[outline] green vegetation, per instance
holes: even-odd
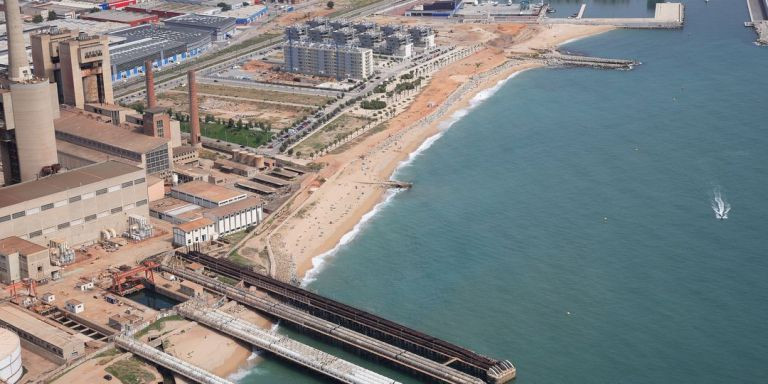
[[[273,133],[243,128],[242,123],[239,129],[236,122],[231,120],[225,124],[222,122],[207,122],[201,124],[201,132],[202,136],[225,141],[241,145],[253,147],[257,147],[269,141]],[[184,132],[189,132],[189,122],[181,122],[181,130]]]
[[[315,153],[331,145],[339,142],[357,130],[364,127],[369,124],[372,120],[362,117],[355,116],[345,113],[336,118],[322,128],[312,134],[296,145],[293,149],[297,156],[308,155],[312,156]]]
[[[333,1],[328,1],[326,5],[328,9],[333,9],[335,5]]]
[[[94,356],[94,358],[111,357],[117,355],[121,353],[118,349],[114,348],[112,348],[108,350],[100,353]]]
[[[164,323],[168,321],[180,321],[184,319],[179,315],[172,315],[157,320],[142,330],[134,334],[134,338],[139,338],[146,335],[148,333],[153,330],[160,331],[164,328]]]
[[[40,15],[35,15],[32,20],[35,23],[40,23],[44,21],[43,17]]]
[[[236,285],[240,282],[235,279],[231,278],[227,276],[219,275],[218,278],[219,281],[225,284],[234,286],[235,285]]]
[[[134,358],[128,358],[114,363],[104,370],[116,378],[123,384],[141,384],[148,383],[155,379],[154,374],[147,370],[144,363]]]
[[[327,16],[327,17],[331,18],[335,17],[340,16],[347,13],[381,1],[382,0],[350,0],[348,7],[343,7],[339,9]]]
[[[48,20],[50,21],[58,19],[58,15],[52,10],[51,10],[48,12],[47,19]]]
[[[360,107],[364,109],[371,110],[378,110],[386,108],[387,105],[385,101],[379,100],[375,100],[367,101],[369,100],[365,100],[361,102]]]
[[[329,153],[333,154],[337,154],[342,153],[355,145],[359,143],[367,137],[373,134],[380,132],[384,130],[388,127],[388,123],[382,123],[366,131],[359,136],[352,140],[336,148]]]
[[[232,9],[231,6],[223,2],[221,2],[216,5],[224,12],[229,11]]]

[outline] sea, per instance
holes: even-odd
[[[391,194],[314,271],[307,288],[498,359],[509,359],[518,369],[517,383],[768,383],[768,47],[756,47],[754,30],[742,26],[748,17],[745,0],[686,0],[685,27],[680,30],[619,30],[568,43],[563,50],[581,54],[637,60],[643,63],[630,71],[587,69],[539,69],[522,72],[475,98],[472,107],[443,126],[444,130],[401,165],[393,178],[414,183],[413,189]],[[266,360],[235,375],[239,383],[323,383],[328,381],[267,356]],[[642,0],[589,0],[585,17],[651,16],[656,2]],[[417,378],[313,341],[280,326],[281,331],[404,383],[419,383]],[[579,1],[551,1],[561,18],[577,11]]]

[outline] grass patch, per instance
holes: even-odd
[[[348,12],[349,12],[378,2],[382,0],[350,0],[348,7],[342,7],[326,16],[330,18],[340,16]]]
[[[125,384],[139,384],[148,383],[155,379],[155,376],[146,367],[144,363],[134,358],[130,358],[121,360],[109,366],[104,370]]]
[[[231,285],[233,286],[238,284],[240,282],[239,281],[233,278],[231,278],[227,276],[219,275],[217,280],[225,284]]]
[[[121,353],[118,349],[114,348],[112,348],[108,350],[100,353],[94,356],[94,358],[110,357],[113,356],[117,355]]]
[[[337,154],[342,153],[371,135],[380,132],[384,130],[388,127],[388,123],[384,122],[370,129],[354,139],[336,148],[329,153],[333,154]]]
[[[341,140],[358,129],[364,127],[372,121],[368,118],[360,117],[346,113],[339,116],[322,128],[306,138],[292,149],[299,156],[305,156],[311,153],[319,151],[337,141]]]
[[[134,338],[139,338],[144,336],[148,333],[153,330],[161,331],[165,327],[164,323],[168,321],[180,321],[185,319],[179,315],[172,315],[157,320],[145,328],[138,332],[134,334]]]
[[[198,92],[208,94],[259,100],[263,100],[275,102],[281,102],[317,106],[322,106],[332,99],[327,97],[289,93],[234,86],[230,86],[211,84],[204,84],[198,84]],[[186,92],[186,87],[177,88]]]
[[[221,124],[214,122],[201,123],[201,132],[202,136],[225,141],[241,145],[252,147],[258,147],[270,140],[272,132],[264,132],[259,130],[255,130],[231,128],[225,124]],[[189,122],[181,122],[181,130],[184,132],[189,132]]]
[[[223,235],[223,240],[227,242],[232,245],[235,245],[248,235],[247,231],[244,230],[224,236]]]
[[[236,249],[229,253],[228,258],[228,259],[234,263],[244,266],[250,267],[250,266],[254,265],[253,261],[239,254],[239,249]]]

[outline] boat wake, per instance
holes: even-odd
[[[720,220],[724,220],[728,219],[728,214],[732,206],[726,201],[719,188],[715,188],[713,191],[713,196],[711,200],[711,207],[715,214],[716,219]]]

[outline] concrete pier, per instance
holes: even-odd
[[[252,308],[290,323],[302,328],[386,360],[409,371],[429,377],[432,381],[451,384],[484,384],[483,380],[450,367],[449,360],[439,362],[431,360],[337,324],[317,317],[294,307],[268,299],[244,289],[225,284],[199,274],[180,269],[162,266],[163,270],[201,285],[207,289],[224,295],[228,298],[239,302]],[[514,368],[510,363],[506,370],[499,368],[498,373],[507,380],[489,380],[493,383],[502,383],[510,380],[514,375]],[[510,368],[513,375],[509,377]],[[297,295],[295,299],[302,300]]]
[[[541,57],[548,65],[555,66],[579,66],[609,69],[631,69],[639,63],[631,60],[603,58],[563,54],[556,51],[542,53]]]
[[[224,379],[211,373],[168,354],[153,348],[136,340],[129,336],[121,335],[115,336],[115,344],[119,347],[143,358],[146,360],[164,367],[195,382],[203,384],[235,384],[232,382]]]
[[[754,28],[758,36],[756,42],[761,45],[768,45],[768,0],[747,0],[747,5],[750,16],[750,22],[746,23],[745,24]]]
[[[354,384],[401,384],[396,381],[299,342],[272,332],[264,330],[248,322],[235,317],[219,310],[208,307],[194,301],[189,301],[176,307],[179,314],[187,318],[227,334],[273,354],[322,374],[343,383]]]
[[[603,25],[612,26],[620,28],[639,29],[667,29],[682,28],[684,21],[684,6],[680,3],[657,3],[654,18],[582,18],[584,7],[579,12],[578,18],[542,18],[539,23],[546,24],[567,24],[590,25]]]

